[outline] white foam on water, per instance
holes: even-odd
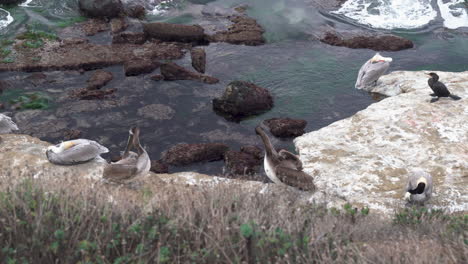
[[[0,8],[0,12],[6,12],[7,14],[6,18],[2,20],[0,20],[0,29],[2,29],[6,27],[14,21],[14,19],[8,11],[4,9]]]
[[[19,5],[19,6],[24,7],[38,7],[36,6],[30,6],[29,4],[35,0],[27,0],[27,1]]]
[[[164,0],[159,3],[160,4],[155,5],[154,9],[149,11],[150,14],[155,15],[160,15],[166,12],[168,8],[167,7],[168,4],[172,2],[172,0]],[[153,0],[152,3],[156,2]]]
[[[427,24],[432,20],[437,17],[437,13],[431,5],[431,0],[349,0],[342,5],[342,7],[338,10],[331,13],[340,14],[355,20],[359,23],[362,24],[368,25],[375,28],[392,29],[397,28],[404,28],[408,29],[419,28]]]
[[[461,27],[468,27],[468,13],[467,9],[463,5],[465,0],[453,0],[449,2],[445,3],[441,0],[437,0],[438,5],[441,13],[441,15],[444,20],[444,26],[451,29],[455,29]]]

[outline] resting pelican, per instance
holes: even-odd
[[[449,97],[453,99],[454,100],[460,100],[461,98],[455,95],[451,94],[445,84],[439,81],[439,76],[435,73],[431,72],[431,73],[426,74],[432,77],[428,80],[428,84],[434,93],[429,95],[437,97],[430,100],[431,103],[436,101],[441,97]]]
[[[406,188],[405,199],[409,202],[414,203],[418,203],[422,204],[429,199],[432,195],[432,190],[433,186],[432,181],[432,176],[428,173],[423,171],[417,170],[419,171],[415,171],[409,176]]]
[[[267,175],[274,183],[287,185],[306,191],[312,191],[316,189],[311,176],[302,171],[302,163],[298,157],[294,154],[285,150],[280,150],[279,154],[272,145],[269,138],[261,127],[257,126],[255,130],[257,134],[261,137],[265,147],[264,168]]]
[[[151,167],[151,161],[148,154],[145,150],[141,145],[139,139],[140,130],[138,127],[134,127],[129,130],[129,136],[125,150],[122,156],[122,159],[114,163],[109,164],[104,168],[103,178],[117,182],[121,182],[135,178],[136,176],[143,175],[149,171]],[[131,147],[136,147],[137,153],[130,151]]]
[[[107,148],[94,141],[86,139],[77,139],[63,142],[55,146],[51,146],[47,148],[46,155],[49,161],[52,163],[60,165],[72,165],[84,163],[89,161],[97,157],[101,154],[109,152]]]
[[[388,57],[383,57],[378,53],[377,53],[360,68],[355,86],[355,88],[360,89],[370,86],[374,86],[377,84],[377,80],[386,72],[390,65],[390,62],[392,62],[392,58]]]
[[[11,119],[11,118],[3,114],[0,114],[0,134],[5,134],[10,133],[15,130],[19,130],[17,126]]]

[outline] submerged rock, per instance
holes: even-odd
[[[84,15],[88,17],[107,18],[111,18],[119,16],[123,10],[123,6],[121,0],[79,0],[78,5],[80,10]]]
[[[345,32],[348,34],[340,33],[333,31],[329,31],[324,34],[324,36],[319,40],[330,45],[339,46],[343,46],[355,49],[366,48],[378,51],[397,51],[411,48],[414,46],[411,40],[406,39],[398,36],[387,34],[383,35],[379,34],[360,31],[352,32]]]
[[[167,81],[184,80],[198,80],[208,84],[214,84],[219,82],[220,81],[216,78],[209,76],[190,71],[183,67],[176,64],[177,63],[170,62],[162,65],[161,66],[161,75],[165,78],[163,79]]]
[[[87,82],[87,89],[90,90],[95,90],[99,89],[104,86],[113,79],[113,74],[110,72],[102,70],[96,70]]]
[[[225,153],[224,158],[225,166],[228,174],[239,175],[251,175],[259,172],[259,170],[263,163],[263,157],[261,149],[255,146],[246,146],[241,148],[241,151],[234,151],[230,150]]]
[[[234,81],[229,84],[220,98],[213,99],[213,109],[217,112],[231,119],[237,119],[252,115],[258,114],[267,111],[273,107],[273,99],[268,90],[251,83],[243,81]]]
[[[227,31],[218,32],[213,35],[207,37],[211,42],[226,42],[232,44],[241,44],[253,46],[261,45],[265,43],[265,39],[263,37],[264,30],[256,21],[255,19],[245,16],[236,16],[229,18],[233,24],[229,27]]]
[[[422,79],[422,72],[396,72],[381,80],[389,85],[405,84],[407,92],[375,103],[351,117],[336,122],[324,128],[304,135],[295,139],[294,143],[303,163],[304,171],[313,176],[318,189],[324,190],[329,194],[341,194],[349,203],[369,206],[371,209],[388,212],[393,212],[395,208],[404,206],[404,189],[408,175],[415,169],[422,170],[430,174],[434,181],[434,196],[426,203],[428,207],[442,208],[448,211],[466,211],[468,207],[468,177],[468,163],[466,148],[468,140],[468,72],[456,73],[437,72],[453,94],[463,97],[458,102],[448,98],[442,98],[434,103],[429,103],[431,90],[427,85],[427,77]]]
[[[112,38],[112,43],[115,44],[141,44],[145,43],[146,39],[146,35],[142,32],[120,32],[122,33],[114,34]]]
[[[200,48],[193,48],[191,51],[191,59],[192,65],[194,69],[201,73],[205,73],[206,59],[206,54],[204,49]]]
[[[305,120],[298,119],[282,118],[274,118],[263,121],[270,129],[270,131],[274,136],[286,138],[287,137],[295,137],[303,135],[305,132],[304,130],[307,124]]]
[[[152,23],[147,23],[143,25],[144,32],[148,37],[164,41],[184,42],[189,43],[201,44],[205,44],[205,38],[204,29],[197,25],[185,25],[165,23],[157,22]]]
[[[139,109],[138,110],[138,115],[156,120],[169,120],[173,118],[175,114],[175,110],[170,107],[166,105],[160,104],[150,104],[152,105],[147,105]]]
[[[142,59],[140,60],[130,60],[124,63],[124,71],[126,76],[136,76],[141,74],[150,73],[152,72],[160,66],[160,62],[154,61],[150,59]]]
[[[227,145],[218,143],[189,144],[182,143],[176,145],[172,147],[164,153],[163,157],[163,161],[170,165],[177,166],[188,165],[193,163],[214,161],[223,159],[224,154],[228,151],[229,147]]]

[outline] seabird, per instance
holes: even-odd
[[[449,97],[453,99],[454,100],[460,100],[461,98],[455,95],[451,94],[445,84],[439,81],[439,77],[436,73],[430,72],[432,73],[426,74],[432,77],[428,79],[428,83],[430,87],[434,93],[433,93],[429,95],[434,96],[438,98],[434,98],[429,102],[436,102],[441,97]]]
[[[49,161],[52,163],[60,165],[74,165],[84,163],[89,161],[97,157],[101,154],[109,152],[107,148],[94,141],[86,139],[77,139],[63,142],[55,146],[51,146],[47,148],[46,155]]]
[[[422,171],[413,171],[409,178],[406,187],[405,200],[411,203],[417,203],[422,204],[429,199],[432,195],[432,177],[429,173]]]
[[[138,127],[134,127],[129,130],[129,136],[126,147],[122,156],[122,159],[114,163],[109,164],[104,168],[103,178],[107,179],[112,181],[121,182],[135,178],[136,176],[143,175],[149,171],[151,167],[151,161],[148,154],[145,150],[141,145],[139,139],[140,130]],[[137,149],[137,153],[130,151],[133,147]]]
[[[255,130],[257,134],[261,137],[265,147],[264,168],[267,175],[275,184],[282,184],[294,187],[304,191],[312,191],[316,189],[311,176],[302,171],[302,163],[297,155],[294,154],[285,150],[276,151],[272,145],[269,138],[261,127],[257,126]]]
[[[374,86],[377,84],[377,80],[387,71],[390,65],[390,62],[392,62],[392,58],[388,57],[384,57],[377,53],[360,68],[355,86],[355,88],[360,89],[370,86]]]
[[[15,130],[19,130],[17,126],[11,119],[11,118],[3,114],[0,114],[0,134],[5,134],[10,133]]]

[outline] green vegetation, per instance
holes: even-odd
[[[466,235],[468,217],[448,215],[440,211],[431,211],[424,208],[408,208],[396,213],[393,222],[375,217],[367,208],[357,209],[348,204],[341,209],[335,208],[328,210],[321,206],[307,206],[295,202],[295,194],[278,195],[273,199],[231,186],[218,186],[214,189],[175,190],[170,186],[158,189],[156,207],[150,210],[145,210],[130,201],[125,192],[112,203],[107,202],[110,194],[108,187],[94,186],[92,190],[71,188],[58,182],[54,184],[30,179],[18,184],[0,183],[0,263],[319,263],[452,263],[466,263]]]
[[[87,18],[82,16],[80,16],[78,17],[70,18],[66,20],[58,22],[56,25],[61,28],[69,27],[70,26],[77,23],[83,22],[87,20]]]
[[[29,93],[23,94],[14,99],[10,99],[10,103],[16,105],[20,109],[47,109],[49,106],[50,102],[50,98],[47,96],[43,94],[38,92],[33,92],[35,93]]]
[[[4,39],[0,41],[0,62],[5,63],[11,63],[15,61],[14,57],[10,55],[12,55],[12,49],[11,45],[15,42],[13,41],[8,39]]]
[[[16,36],[17,39],[22,40],[23,40],[22,45],[22,47],[26,48],[33,49],[39,48],[43,46],[45,42],[45,40],[54,40],[58,39],[57,35],[56,34],[38,30],[33,26],[27,26],[27,31],[23,33]]]

